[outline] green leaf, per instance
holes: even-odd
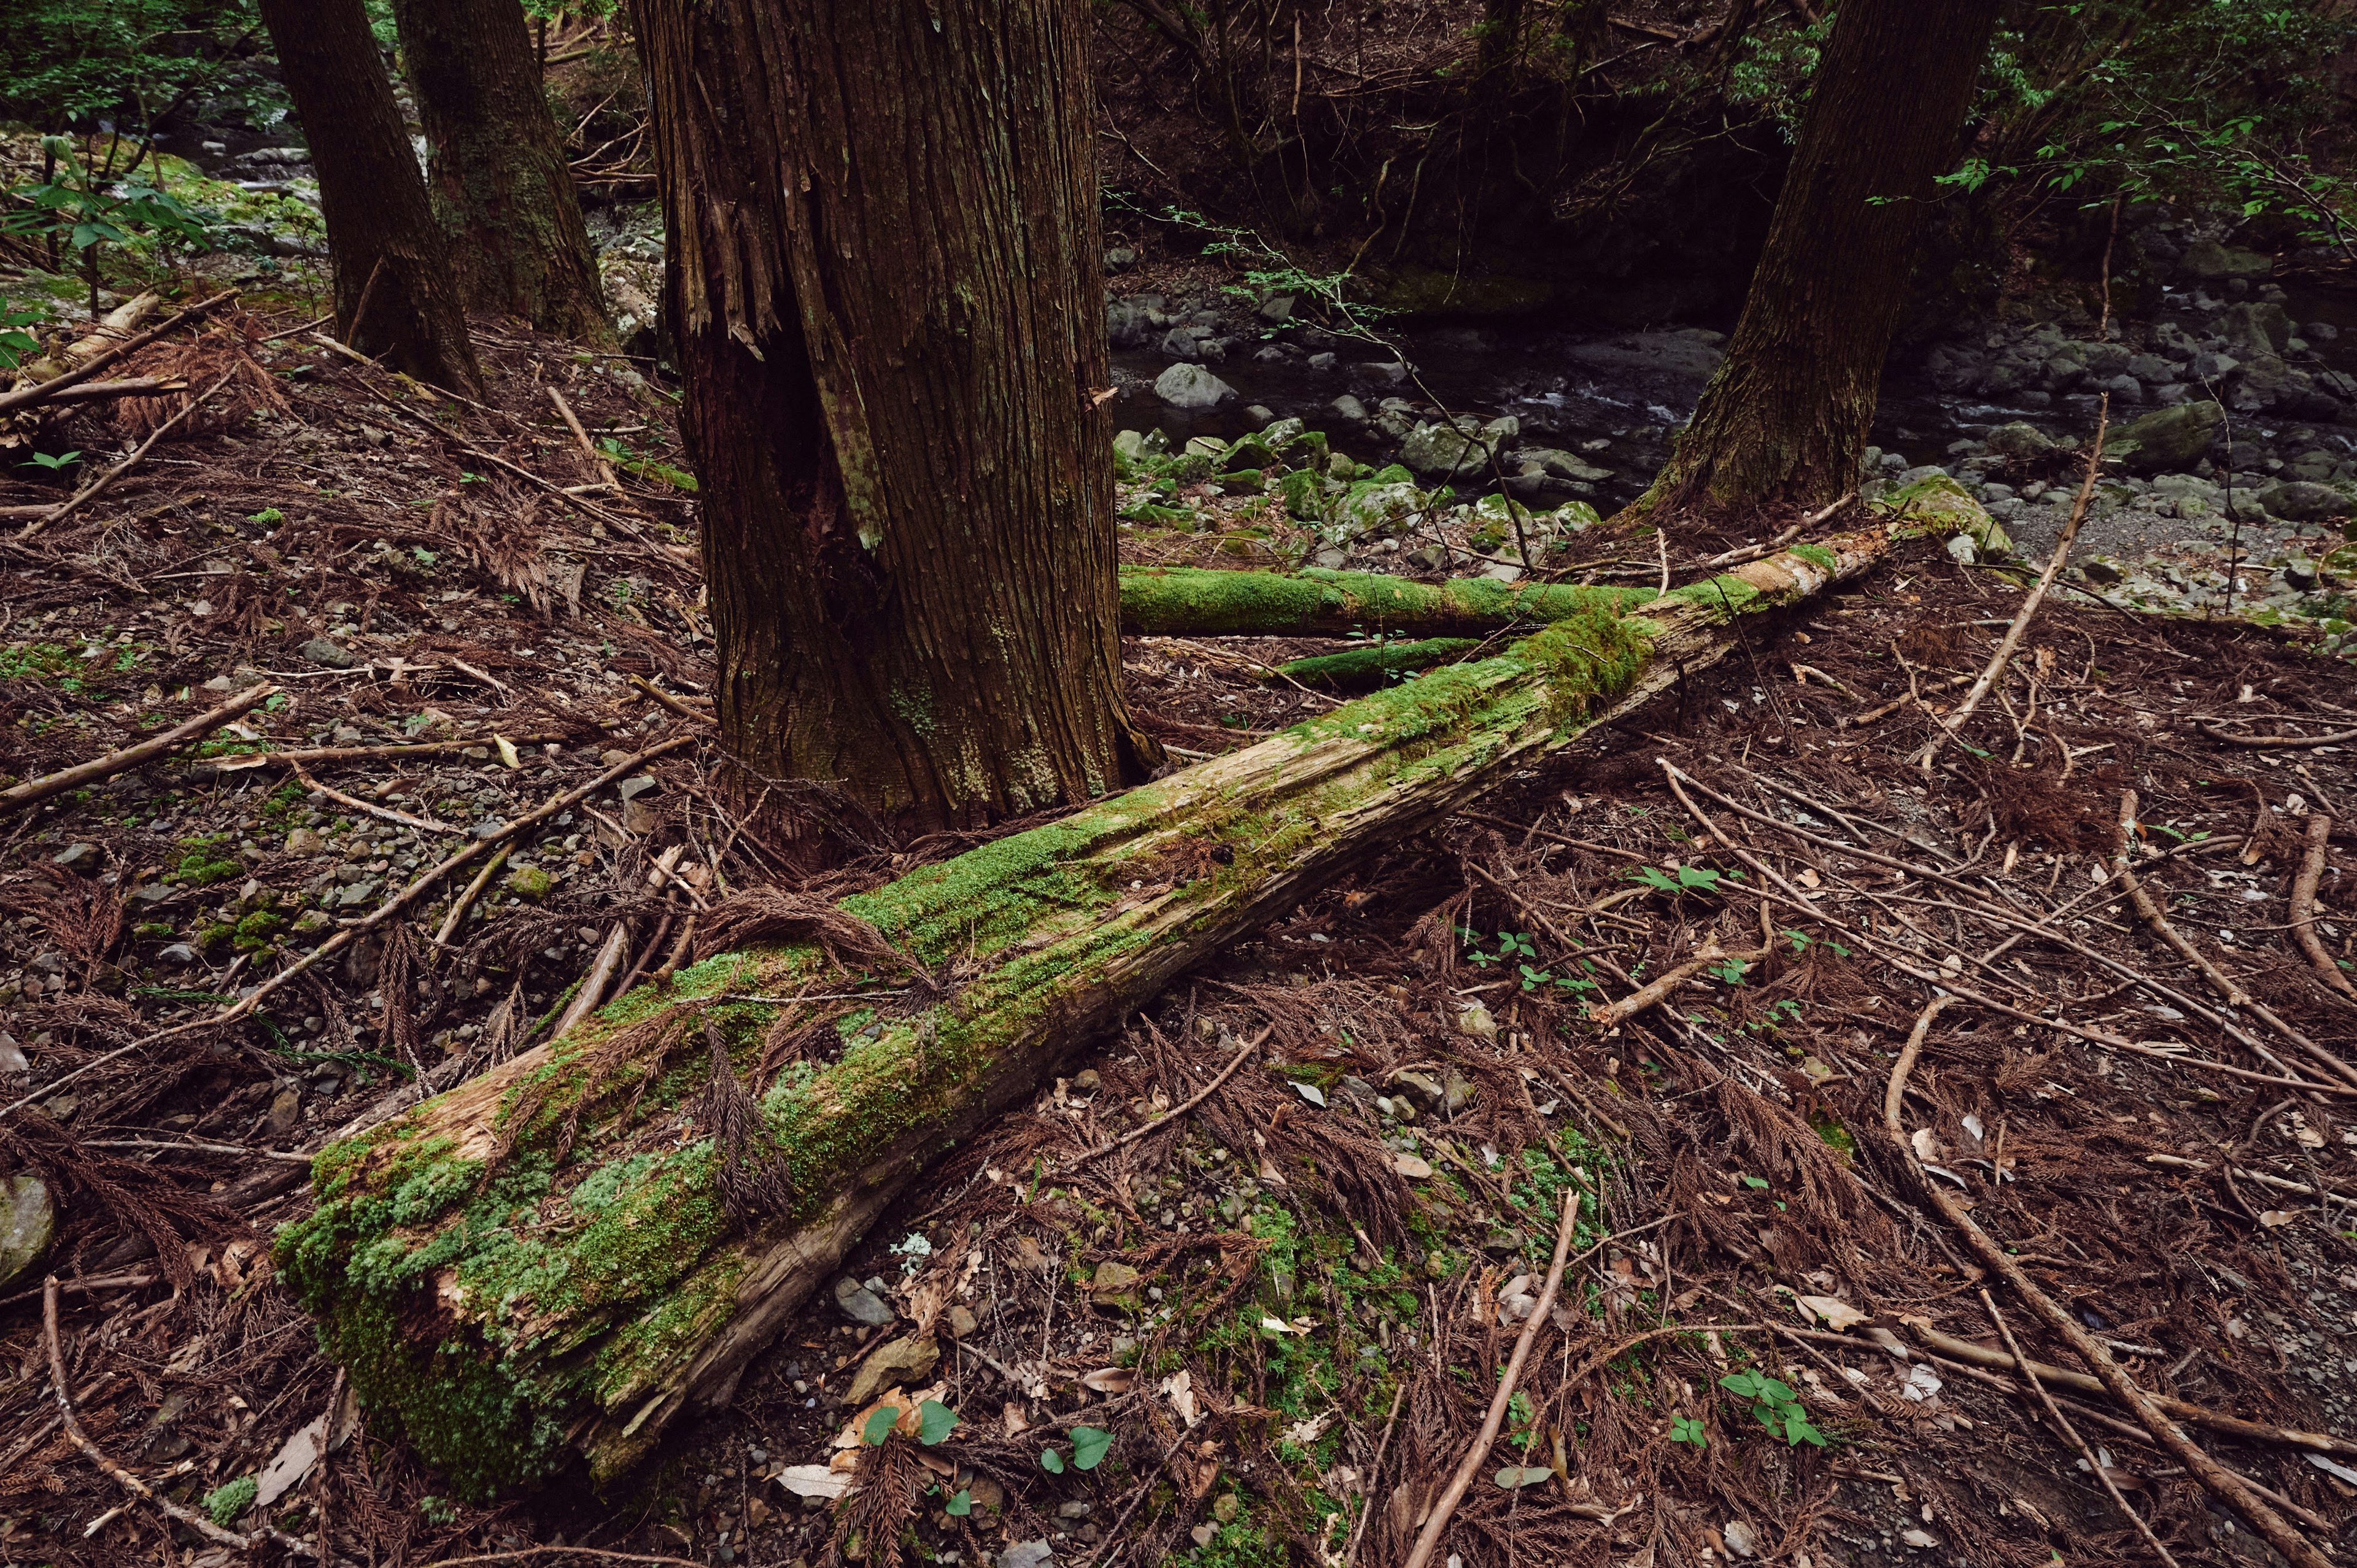
[[[1103,1458],[1113,1441],[1113,1435],[1109,1431],[1085,1426],[1076,1426],[1068,1431],[1073,1444],[1073,1466],[1083,1471],[1093,1469]]]
[[[1684,1443],[1699,1448],[1706,1448],[1708,1441],[1703,1422],[1695,1418],[1674,1416],[1671,1423],[1671,1441],[1677,1443]]]
[[[886,1405],[871,1412],[863,1428],[862,1435],[867,1445],[879,1446],[886,1442],[893,1430],[899,1413],[896,1407]]]
[[[1044,1449],[1039,1459],[1043,1468],[1052,1474],[1063,1474],[1067,1466],[1061,1455],[1053,1448]]]
[[[966,1517],[971,1513],[974,1501],[969,1488],[962,1488],[944,1501],[944,1511],[953,1517]]]
[[[919,1406],[920,1425],[919,1439],[923,1445],[931,1446],[942,1443],[961,1422],[955,1412],[941,1402],[928,1399]]]

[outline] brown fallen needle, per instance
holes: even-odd
[[[274,693],[279,688],[267,682],[249,688],[221,704],[145,740],[91,760],[0,790],[0,811],[28,805],[127,771],[237,719]]]
[[[2046,595],[2061,572],[2088,510],[2100,466],[2108,414],[2107,392],[2099,401],[2098,421],[2085,471],[2071,513],[2040,576],[2028,593],[1994,653],[1962,701],[1948,715],[1934,724],[1931,736],[1912,759],[1928,774],[1942,748],[1967,723],[1988,693],[2004,675],[2006,668],[2019,647]]]
[[[59,1420],[70,1440],[95,1466],[135,1498],[151,1504],[177,1522],[193,1530],[216,1543],[240,1551],[253,1551],[266,1541],[306,1557],[317,1555],[313,1545],[267,1526],[247,1537],[213,1523],[213,1520],[154,1491],[145,1482],[111,1459],[83,1430],[75,1409],[61,1352],[59,1331],[59,1280],[53,1274],[47,1277],[43,1289],[43,1327],[46,1350]]]
[[[1475,1439],[1431,1510],[1404,1568],[1428,1568],[1451,1517],[1488,1457],[1533,1347],[1539,1326],[1547,1320],[1564,1273],[1580,1202],[1578,1190],[1566,1189],[1549,1272],[1532,1312],[1524,1325]]]
[[[156,445],[239,372],[240,365],[223,374],[159,426],[128,456],[63,502],[38,509],[32,521],[12,537],[18,542],[26,541],[50,524],[62,520],[109,488],[117,479],[140,463]],[[27,509],[14,507],[4,509],[6,515],[27,515]]]
[[[1245,1044],[1206,1088],[1166,1114],[1105,1144],[1092,1147],[1057,1167],[1056,1174],[1060,1175],[1172,1124],[1210,1097],[1265,1042],[1275,1028],[1273,1024]]]
[[[2346,999],[2357,1003],[2357,989],[2323,946],[2314,929],[2316,897],[2326,862],[2328,843],[2335,822],[2329,813],[2311,810],[2308,824],[2303,862],[2294,882],[2290,902],[2290,928],[2296,940],[2328,985]]]
[[[1930,1180],[1918,1160],[1895,1109],[1903,1102],[1904,1069],[1912,1069],[1913,1058],[1902,1055],[1886,1091],[1884,1130],[1915,1195],[1964,1237],[1985,1266],[1999,1276],[2098,1376],[2108,1392],[2134,1413],[2154,1438],[2212,1493],[2250,1522],[2261,1536],[2297,1568],[2332,1568],[2328,1559],[2241,1477],[2224,1468],[2196,1444],[2112,1357],[2110,1350],[2030,1277],[2017,1258],[2004,1250],[1971,1216],[1954,1196]]]

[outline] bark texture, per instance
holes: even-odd
[[[338,336],[362,353],[388,356],[394,368],[423,381],[468,392],[480,390],[480,377],[448,255],[361,0],[262,0],[261,7],[317,172],[321,206],[336,268],[335,298]]]
[[[784,939],[721,955],[617,1002],[577,1029],[318,1157],[315,1214],[281,1233],[277,1257],[365,1401],[391,1411],[429,1460],[474,1492],[533,1483],[581,1455],[608,1477],[638,1462],[674,1419],[728,1401],[742,1370],[875,1219],[936,1156],[1033,1089],[1064,1056],[1192,965],[1366,856],[1434,822],[1603,719],[1625,714],[1736,645],[1725,623],[1812,594],[1878,559],[1889,535],[1879,528],[1790,550],[1621,615],[1609,594],[1490,660],[1453,665],[1045,826],[1008,837],[835,906],[792,911]],[[773,1042],[832,1018],[841,1054],[748,1086],[789,1202],[756,1219],[741,1218],[705,1094],[705,1019],[716,1023],[742,1075]],[[872,992],[877,1001],[781,1016],[778,998]],[[907,976],[950,976],[950,989],[902,984],[881,954],[905,954]]]
[[[1997,0],[1846,0],[1839,9],[1761,256],[1733,338],[1669,464],[1632,511],[1766,506],[1820,507],[1857,486],[1890,336],[1904,296],[1920,218],[1950,155],[1998,12]]]
[[[1119,689],[1110,432],[1092,394],[1109,384],[1084,7],[1073,0],[633,0],[637,33],[648,70],[670,252],[666,280],[686,392],[683,430],[702,485],[706,571],[719,646],[721,731],[740,760],[854,836],[958,828],[1095,797],[1143,774],[1159,750],[1130,726]]]
[[[520,317],[553,335],[596,341],[609,338],[597,271],[557,124],[550,110],[524,12],[513,0],[393,0],[403,55],[431,155],[429,183],[433,207],[447,236],[460,288],[469,307]]]

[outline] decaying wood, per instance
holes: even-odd
[[[2346,999],[2357,1002],[2357,990],[2319,940],[2314,930],[2316,897],[2325,864],[2334,818],[2322,811],[2310,811],[2302,864],[2294,882],[2290,902],[2290,927],[2296,940],[2326,983]]]
[[[1581,586],[1465,577],[1431,585],[1381,574],[1307,568],[1291,573],[1125,566],[1119,573],[1122,629],[1130,633],[1176,635],[1345,636],[1361,632],[1412,633],[1427,638],[1479,636],[1520,624],[1544,623],[1591,611],[1602,601],[1631,608],[1655,596],[1651,588]]]
[[[62,520],[107,489],[113,483],[143,461],[148,452],[205,401],[238,374],[242,366],[234,366],[162,424],[131,453],[63,502],[33,508],[15,507],[0,509],[0,515],[32,515],[33,521],[13,537],[19,542],[26,541],[50,524]]]
[[[234,289],[210,297],[179,312],[158,326],[102,351],[63,375],[0,394],[0,414],[47,402],[85,382],[130,354],[239,295]]]
[[[107,381],[89,381],[63,389],[52,394],[48,401],[66,403],[81,403],[108,401],[124,397],[156,395],[187,390],[186,379],[175,376],[146,376]]]
[[[1965,1240],[1983,1264],[1999,1276],[2097,1375],[2104,1391],[2130,1410],[2160,1444],[2214,1496],[2248,1520],[2268,1543],[2298,1568],[2330,1568],[2330,1561],[2240,1476],[2222,1466],[2184,1434],[2169,1411],[2126,1374],[2101,1341],[2030,1277],[2018,1260],[2001,1247],[1968,1213],[1959,1200],[1926,1176],[1897,1114],[1906,1081],[1895,1067],[1885,1101],[1884,1130],[1915,1194]]]
[[[907,960],[911,984],[881,961],[837,966],[808,938],[751,943],[621,998],[558,1043],[533,1049],[320,1159],[317,1212],[282,1237],[280,1262],[366,1400],[393,1406],[417,1445],[460,1485],[479,1491],[533,1482],[582,1455],[600,1477],[626,1469],[682,1414],[727,1401],[742,1370],[871,1223],[938,1155],[1030,1090],[1069,1052],[1157,993],[1177,974],[1370,854],[1434,823],[1599,722],[1629,712],[1736,645],[1727,621],[1810,596],[1878,560],[1889,536],[1880,527],[1800,546],[1623,614],[1611,593],[1491,659],[1452,667],[832,907]],[[777,1033],[837,1021],[840,1054],[753,1089],[790,1174],[795,1200],[783,1211],[740,1225],[719,1198],[715,1148],[683,1108],[705,1080],[696,1015],[718,1023],[744,1076]],[[831,998],[866,988],[874,1004],[803,1012],[795,993]],[[522,1200],[538,1206],[527,1237],[496,1217]]]
[[[22,807],[135,768],[192,739],[198,738],[242,716],[279,689],[266,682],[239,693],[226,702],[143,742],[109,753],[105,756],[0,790],[0,811]]]

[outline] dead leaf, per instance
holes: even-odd
[[[1730,1553],[1746,1558],[1756,1556],[1758,1550],[1758,1537],[1755,1528],[1741,1520],[1729,1521],[1722,1535]]]
[[[1413,1154],[1398,1153],[1394,1155],[1393,1163],[1395,1172],[1402,1176],[1413,1179],[1427,1178],[1434,1174],[1433,1168],[1426,1161]]]
[[[1919,1528],[1910,1528],[1902,1533],[1900,1538],[1906,1544],[1918,1549],[1930,1549],[1938,1547],[1940,1543],[1936,1538]]]
[[[1161,1381],[1160,1390],[1186,1426],[1190,1428],[1200,1423],[1202,1418],[1198,1402],[1192,1388],[1190,1371],[1182,1369]]]
[[[1306,1449],[1323,1435],[1332,1423],[1333,1416],[1331,1412],[1320,1415],[1294,1423],[1286,1429],[1282,1439]]]
[[[1842,1332],[1854,1326],[1870,1321],[1870,1315],[1861,1312],[1837,1298],[1821,1295],[1795,1296],[1796,1304],[1812,1318],[1821,1320],[1836,1332]]]
[[[2269,1210],[2260,1213],[2259,1219],[2262,1225],[2270,1229],[2278,1228],[2288,1225],[2298,1218],[2298,1211],[2282,1210]]]
[[[1096,1391],[1111,1394],[1118,1394],[1129,1392],[1135,1384],[1135,1372],[1128,1368],[1110,1367],[1084,1373],[1081,1380],[1083,1385]]]
[[[1927,1164],[1938,1163],[1945,1158],[1944,1151],[1934,1134],[1929,1128],[1919,1128],[1910,1135],[1910,1144],[1918,1158]]]
[[[1542,1466],[1508,1466],[1498,1471],[1493,1478],[1500,1489],[1513,1490],[1540,1484],[1553,1477],[1554,1470]]]
[[[785,1467],[775,1477],[782,1487],[797,1497],[838,1499],[851,1490],[851,1478],[848,1475],[833,1471],[826,1465],[803,1465]]]
[[[316,1466],[329,1423],[330,1415],[324,1413],[289,1436],[258,1477],[254,1506],[267,1508],[297,1486]]]

